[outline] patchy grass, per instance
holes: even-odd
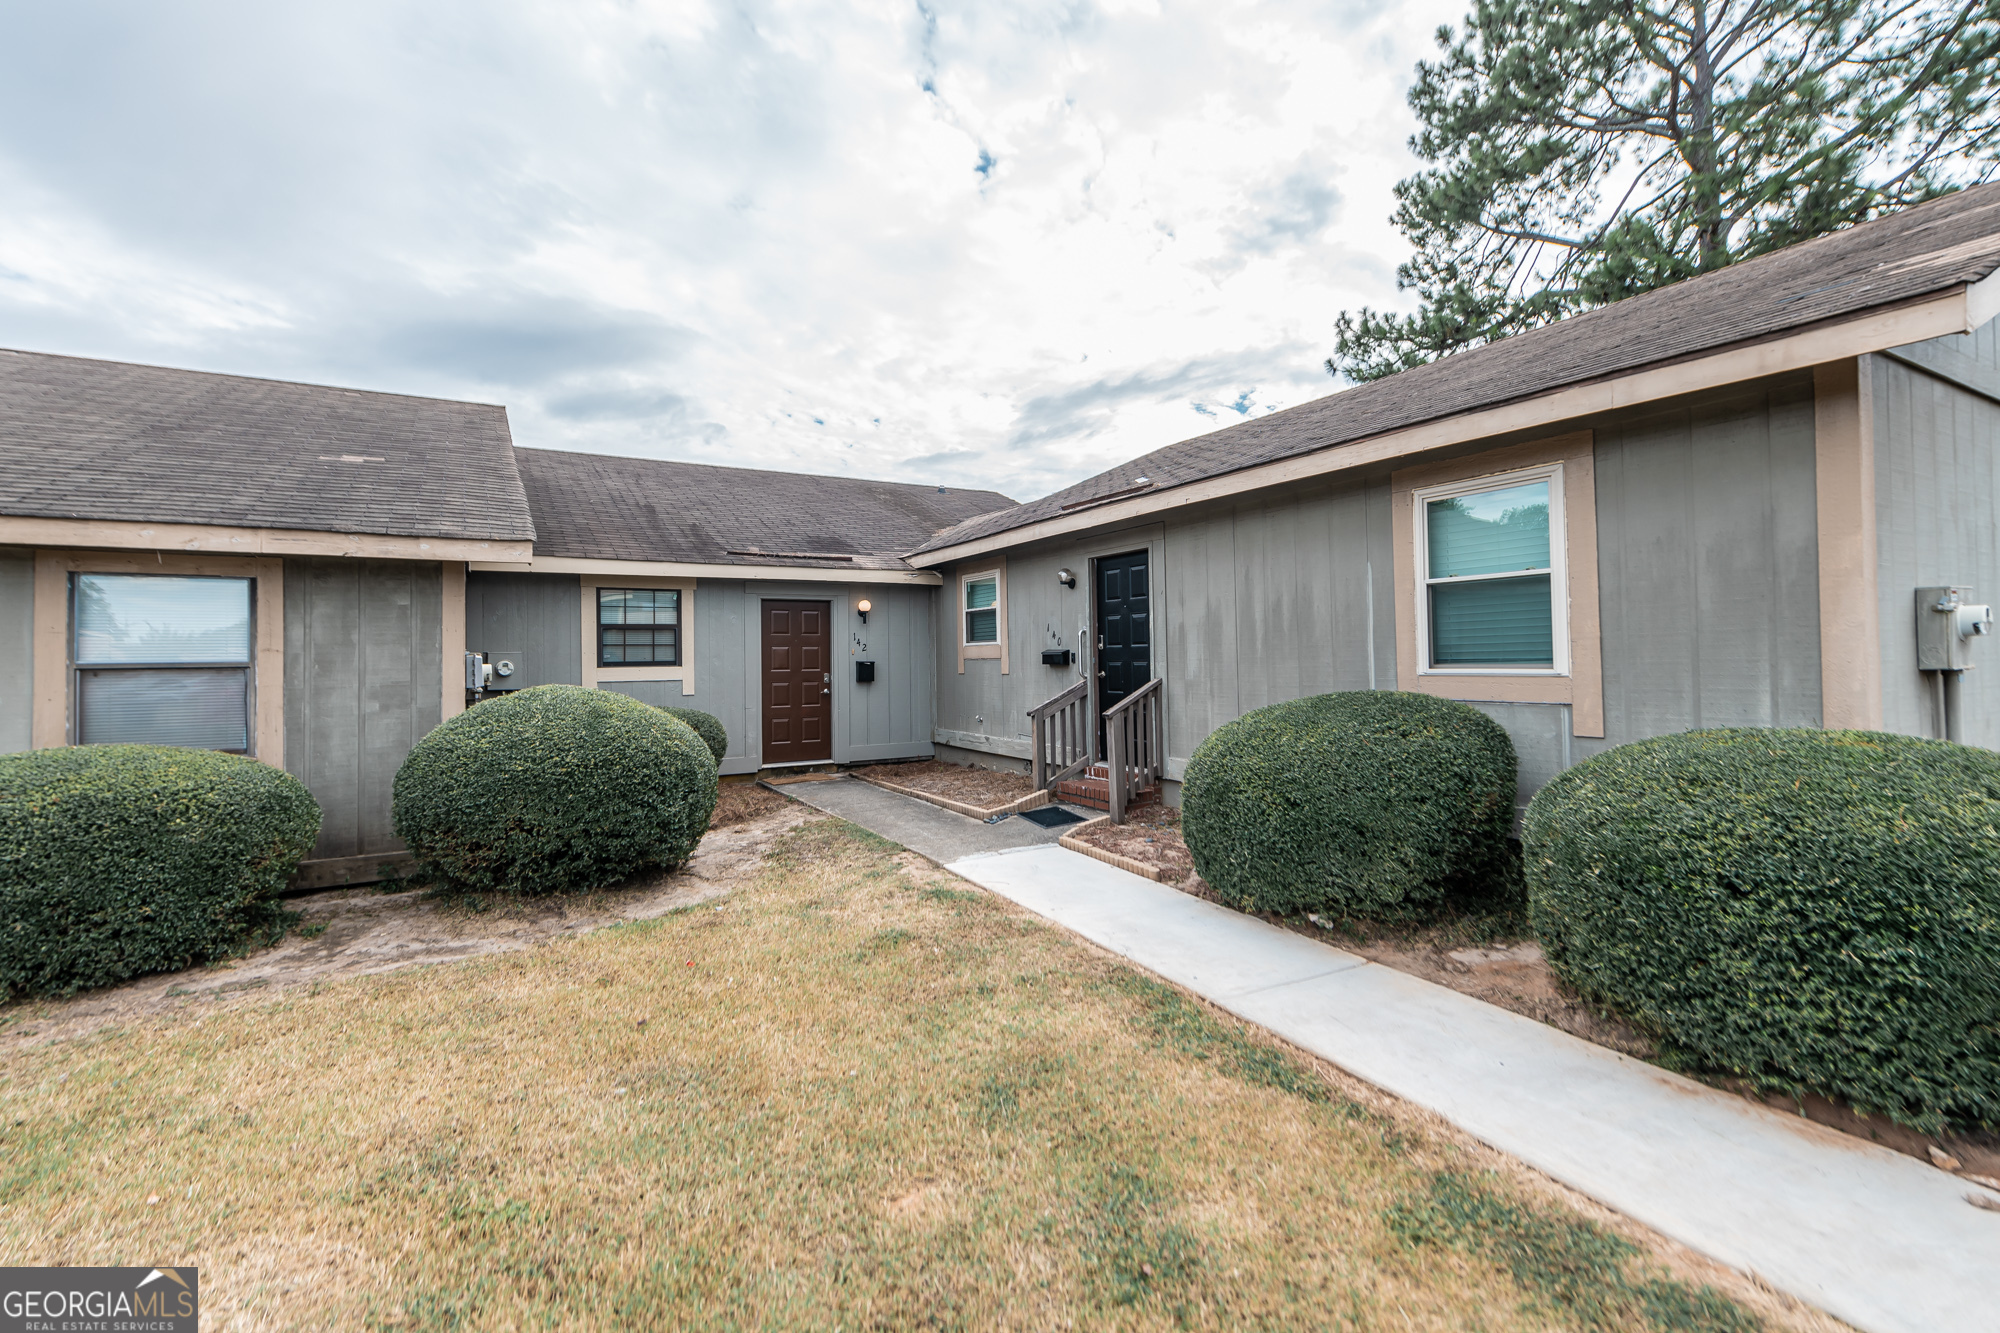
[[[168,1018],[15,1054],[0,1070],[0,1246],[16,1264],[198,1263],[217,1328],[1062,1328],[1543,1329],[1552,1326],[1745,1330],[1755,1321],[1712,1291],[1681,1282],[1629,1243],[1470,1165],[1462,1149],[1358,1103],[1310,1065],[1257,1034],[988,897],[968,893],[879,839],[829,820],[782,839],[756,882],[726,901],[509,955],[335,983],[201,1018]]]

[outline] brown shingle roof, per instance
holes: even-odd
[[[17,351],[0,351],[0,515],[519,541],[534,537],[525,495],[512,462],[509,427],[502,407]]]
[[[515,454],[535,519],[537,556],[763,566],[824,564],[827,568],[907,569],[899,554],[968,517],[1011,506],[1014,502],[995,492],[538,449],[516,449]],[[813,560],[807,556],[849,556],[849,560]]]
[[[1151,481],[1150,493],[1420,424],[1771,337],[1944,293],[1988,276],[2000,267],[2000,186],[1988,184],[1407,371],[1155,451],[1041,499],[962,523],[916,548],[924,552],[978,540],[1057,516],[1069,507],[1132,489],[1141,476]]]

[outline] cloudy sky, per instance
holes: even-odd
[[[1393,182],[1411,170],[1404,90],[1435,29],[1464,4],[948,0],[601,3],[596,0],[285,3],[60,3],[8,3],[0,63],[0,345],[505,403],[519,444],[1002,489],[1028,499],[1146,450],[1334,390],[1321,366],[1342,308],[1397,302],[1392,271],[1406,249],[1387,221]]]

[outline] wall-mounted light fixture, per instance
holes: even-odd
[[[1059,583],[1073,589],[1076,585],[1076,576],[1072,571],[1066,568],[1058,569],[1056,577]]]
[[[862,622],[867,624],[868,614],[872,609],[872,603],[866,599],[862,599],[856,605],[856,609]]]

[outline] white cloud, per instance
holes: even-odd
[[[0,344],[507,403],[518,443],[998,487],[1025,499],[1165,443],[1331,390],[1320,366],[1340,309],[1394,301],[1390,185],[1410,170],[1403,88],[1449,6],[922,0],[909,3],[434,3],[399,7],[356,0],[334,8],[227,4],[16,6],[0,67]]]

